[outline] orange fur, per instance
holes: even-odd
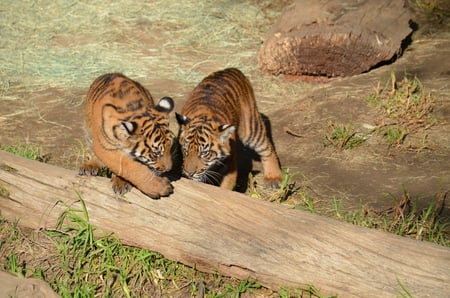
[[[220,186],[231,190],[236,186],[237,172],[236,141],[240,141],[246,146],[254,150],[261,158],[264,171],[265,184],[270,187],[279,187],[282,177],[277,155],[266,131],[265,125],[257,109],[252,87],[249,81],[238,69],[230,68],[210,74],[195,88],[182,109],[181,114],[177,114],[177,119],[180,126],[179,140],[183,154],[183,174],[189,178],[203,182],[217,182],[221,179]],[[224,176],[220,178],[217,169],[224,165],[227,169]]]
[[[93,159],[79,167],[79,175],[96,175],[101,167],[107,167],[114,174],[112,178],[113,190],[120,194],[126,193],[133,185],[150,197],[155,198],[169,195],[173,189],[168,178],[159,175],[170,170],[172,166],[171,150],[173,135],[169,129],[169,115],[173,108],[173,99],[166,97],[162,98],[159,103],[155,106],[150,92],[138,83],[121,74],[112,73],[103,75],[96,79],[91,86],[88,92],[85,103],[85,123],[88,140],[94,154]]]

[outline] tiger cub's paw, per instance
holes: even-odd
[[[112,186],[114,193],[121,195],[122,195],[128,192],[132,189],[132,184],[129,183],[129,182],[122,178],[116,175],[113,175],[111,178]]]
[[[280,188],[282,180],[282,177],[280,176],[270,177],[270,176],[268,177],[264,177],[264,184],[266,188],[269,188],[276,189]]]
[[[88,162],[87,163],[81,164],[78,170],[78,175],[83,176],[88,175],[95,176],[99,173],[100,169],[100,167],[98,167],[96,163]]]
[[[146,184],[145,187],[139,188],[142,192],[149,196],[153,199],[158,199],[162,197],[168,196],[173,193],[173,187],[170,182],[170,181],[167,177],[163,177],[155,176],[152,180],[151,182]]]

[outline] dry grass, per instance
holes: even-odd
[[[373,93],[369,97],[369,104],[377,107],[381,110],[383,117],[376,128],[376,130],[385,136],[389,144],[397,146],[404,144],[407,137],[412,135],[413,139],[421,139],[421,142],[409,142],[407,147],[414,149],[425,149],[429,147],[426,143],[425,131],[437,123],[432,116],[435,100],[424,88],[420,80],[416,77],[410,77],[406,75],[399,81],[394,71],[391,71],[390,79],[382,86],[380,82]],[[422,138],[416,137],[422,134]]]
[[[239,67],[251,77],[260,76],[256,67],[256,55],[268,29],[285,5],[271,6],[269,1],[236,2],[232,1],[181,1],[167,0],[142,2],[120,1],[98,1],[94,3],[74,1],[45,1],[41,3],[22,1],[7,1],[0,12],[1,43],[0,50],[0,92],[3,100],[13,100],[19,91],[30,92],[52,88],[66,89],[87,88],[93,78],[102,73],[119,71],[150,84],[164,80],[172,81],[189,89],[208,73],[229,66]],[[255,85],[260,94],[284,92],[287,83],[273,78],[261,78]],[[184,94],[172,94],[172,96],[184,96]],[[306,86],[299,83],[300,90]]]

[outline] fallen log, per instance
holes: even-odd
[[[0,298],[21,297],[36,297],[55,298],[59,298],[60,296],[56,294],[50,286],[45,282],[41,280],[34,278],[24,278],[18,277],[6,272],[0,271],[0,283],[1,289],[0,294]]]
[[[113,232],[126,244],[161,252],[167,258],[178,261],[204,271],[217,272],[239,278],[254,278],[267,287],[276,288],[283,285],[298,287],[313,285],[325,294],[338,294],[342,297],[395,297],[404,285],[414,297],[450,297],[450,249],[436,245],[405,238],[378,231],[362,228],[328,218],[253,199],[241,194],[183,179],[174,183],[175,190],[172,196],[153,201],[135,189],[126,195],[126,200],[119,200],[114,197],[108,179],[97,177],[80,177],[73,171],[22,158],[0,151],[0,205],[1,215],[11,221],[19,219],[19,224],[36,229],[41,228],[54,228],[58,218],[68,205],[77,205],[80,197],[85,201],[91,223],[106,232]]]
[[[278,75],[279,74],[319,76],[333,77],[338,76],[348,76],[362,73],[376,66],[394,59],[401,53],[403,43],[412,32],[410,25],[411,13],[405,6],[405,0],[381,0],[375,1],[297,0],[294,5],[281,16],[273,27],[268,33],[267,37],[258,54],[258,65],[263,73]]]

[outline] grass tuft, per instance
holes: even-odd
[[[146,250],[122,245],[119,239],[111,234],[105,234],[93,227],[89,222],[89,216],[84,202],[80,198],[81,209],[69,208],[61,215],[55,230],[47,231],[48,235],[52,236],[57,242],[62,264],[60,269],[64,274],[57,276],[52,285],[59,294],[69,297],[81,295],[94,295],[98,293],[107,296],[135,297],[145,295],[153,296],[155,289],[162,291],[166,289],[177,290],[177,282],[173,279],[183,271],[183,276],[190,270],[190,275],[194,275],[193,270],[179,263],[164,259],[162,255]]]
[[[398,80],[394,70],[390,72],[390,78],[382,87],[380,81],[373,93],[369,95],[368,101],[369,105],[379,108],[384,118],[381,123],[374,129],[384,135],[389,145],[399,146],[405,143],[407,136],[422,133],[434,125],[436,121],[432,116],[432,113],[435,101],[431,94],[426,92],[422,83],[417,77],[409,78],[406,74],[402,80]],[[409,147],[416,149],[425,149],[419,144],[409,144]]]
[[[427,206],[419,209],[419,199],[412,200],[408,192],[404,189],[403,196],[399,199],[397,199],[393,206],[385,210],[378,211],[373,209],[366,205],[362,205],[355,211],[342,212],[342,201],[335,199],[333,201],[335,216],[339,219],[363,227],[379,229],[402,236],[413,238],[420,240],[424,240],[445,246],[450,248],[450,239],[449,235],[450,229],[450,224],[441,214],[447,194],[448,193],[441,193],[437,194],[435,199],[430,202]]]
[[[19,156],[29,159],[43,162],[47,162],[48,161],[50,156],[42,153],[42,148],[38,146],[32,144],[21,142],[18,143],[14,145],[12,145],[4,146],[0,145],[0,150],[2,150],[13,154]]]
[[[360,145],[366,140],[366,136],[363,134],[356,131],[351,125],[347,125],[330,123],[328,127],[328,131],[325,135],[325,145],[331,145],[341,150],[346,150],[351,149]]]
[[[273,189],[269,189],[262,185],[256,177],[250,172],[248,178],[248,182],[247,195],[253,198],[263,199],[267,200],[271,202],[275,202],[282,203],[289,200],[296,194],[300,187],[297,187],[294,179],[297,173],[291,173],[289,168],[285,168],[287,169],[282,169],[282,180],[279,188],[275,190]]]
[[[335,295],[329,296],[325,296],[322,294],[320,292],[317,288],[313,286],[310,286],[306,289],[300,289],[296,288],[282,287],[278,293],[277,292],[277,296],[281,298],[306,297],[310,298],[314,297],[321,298],[336,298],[339,296]]]

